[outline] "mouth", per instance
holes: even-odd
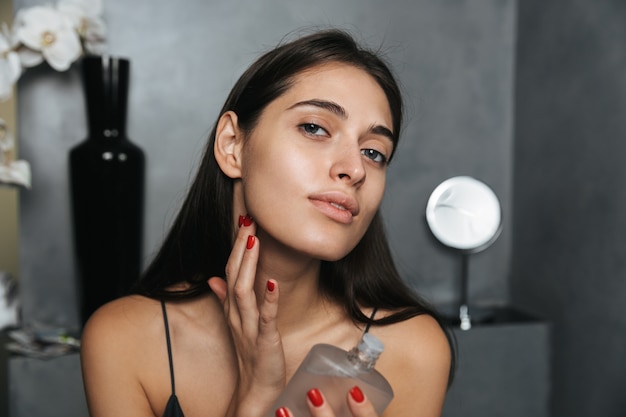
[[[357,200],[346,194],[339,192],[327,192],[310,196],[309,199],[314,206],[324,214],[334,220],[341,223],[347,224],[351,223],[353,219],[359,212],[359,206]]]
[[[341,210],[347,210],[346,208],[339,204],[332,202],[330,202],[330,205],[337,208]]]

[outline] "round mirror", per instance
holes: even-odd
[[[437,239],[446,246],[470,253],[477,252],[486,248],[497,238],[501,229],[501,208],[497,196],[486,184],[470,176],[457,176],[442,182],[432,193],[428,201],[426,211],[426,220],[432,232]]]

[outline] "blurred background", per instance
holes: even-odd
[[[516,308],[549,325],[549,371],[542,385],[549,387],[546,412],[555,417],[622,416],[626,414],[626,397],[621,393],[626,383],[626,259],[626,163],[626,70],[626,2],[619,0],[406,0],[284,1],[278,0],[226,2],[193,0],[183,2],[104,0],[104,19],[108,28],[108,53],[131,60],[131,79],[127,134],[145,152],[147,162],[143,265],[151,259],[179,206],[208,133],[229,90],[240,74],[259,54],[305,29],[339,26],[352,32],[362,43],[383,51],[396,73],[406,96],[406,121],[399,149],[390,167],[383,211],[390,240],[401,272],[408,282],[435,305],[455,304],[459,296],[459,255],[434,241],[423,218],[428,196],[439,183],[452,176],[471,175],[490,185],[502,202],[503,232],[490,248],[471,257],[469,268],[469,295],[471,304]],[[0,267],[19,278],[23,321],[75,328],[79,326],[68,182],[68,152],[87,136],[85,106],[77,65],[60,74],[45,65],[28,70],[20,79],[14,100],[0,107],[3,119],[15,119],[20,157],[32,163],[32,190],[0,190]],[[35,0],[12,0],[13,11],[40,3]],[[1,0],[6,19],[8,0]]]

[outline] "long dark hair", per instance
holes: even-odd
[[[233,233],[233,181],[220,170],[213,153],[217,121],[210,134],[198,171],[181,208],[159,251],[132,292],[160,299],[176,299],[192,297],[211,291],[206,281],[213,276],[225,276],[225,266],[231,250]],[[397,148],[402,122],[403,105],[401,92],[389,67],[377,54],[358,45],[351,35],[341,30],[331,29],[316,32],[282,44],[261,56],[244,72],[232,89],[220,113],[232,110],[237,114],[239,127],[248,135],[254,128],[266,106],[288,90],[296,76],[307,69],[328,63],[343,63],[362,69],[375,79],[386,95],[391,112],[394,149]],[[428,314],[439,320],[433,308],[409,288],[399,275],[392,258],[380,213],[377,212],[363,238],[351,252],[341,260],[333,262],[322,262],[319,285],[322,292],[345,307],[346,311],[355,322],[368,323],[373,322],[360,310],[364,307],[376,307],[393,311],[391,315],[374,321],[379,324],[395,323],[417,315]],[[167,287],[183,281],[189,284],[187,289],[173,291]]]

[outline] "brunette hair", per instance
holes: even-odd
[[[233,234],[233,181],[222,172],[217,163],[213,152],[217,121],[211,132],[195,178],[176,218],[160,249],[142,277],[135,286],[133,292],[159,299],[176,299],[192,297],[211,291],[206,281],[213,276],[225,276],[225,267],[231,250]],[[237,114],[239,126],[246,135],[253,130],[266,106],[289,89],[295,77],[303,71],[326,63],[343,63],[362,69],[375,79],[385,93],[391,111],[394,151],[397,147],[402,123],[403,104],[400,89],[388,65],[374,52],[360,47],[351,35],[337,28],[315,32],[282,44],[259,57],[241,76],[232,89],[219,115],[231,110]],[[355,322],[385,324],[397,322],[421,314],[428,314],[439,320],[433,308],[406,285],[394,265],[380,214],[377,212],[363,238],[349,254],[340,260],[332,262],[322,261],[319,285],[322,292],[341,304]],[[361,307],[373,307],[392,310],[393,314],[373,321],[362,313]],[[182,281],[189,284],[187,289],[176,291],[167,288]]]

